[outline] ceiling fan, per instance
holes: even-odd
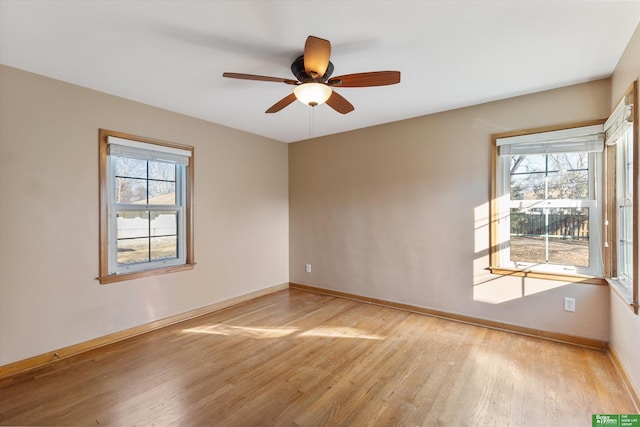
[[[330,61],[331,45],[328,40],[308,35],[305,45],[303,55],[297,58],[291,65],[291,69],[297,80],[249,74],[224,72],[223,77],[239,79],[275,82],[280,82],[296,86],[291,94],[285,97],[266,110],[266,114],[278,112],[298,99],[302,102],[311,106],[316,106],[326,102],[331,107],[340,113],[345,114],[354,110],[354,106],[347,100],[332,89],[332,87],[363,87],[380,86],[396,84],[400,82],[400,71],[381,71],[358,73],[331,77],[334,67]]]

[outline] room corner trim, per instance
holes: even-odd
[[[591,338],[575,336],[525,327],[457,314],[440,311],[418,306],[362,296],[343,292],[295,283],[290,283],[290,288],[329,295],[363,302],[417,313],[478,326],[540,338],[552,341],[560,342],[603,351],[606,351],[609,347],[608,342]]]
[[[277,285],[202,307],[183,313],[127,329],[62,348],[4,365],[0,367],[0,379],[6,377],[44,366],[69,357],[149,332],[184,321],[201,316],[257,298],[287,289],[290,283],[285,283]]]

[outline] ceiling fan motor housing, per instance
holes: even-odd
[[[291,65],[291,70],[294,75],[301,83],[318,82],[322,83],[326,83],[329,78],[333,72],[334,68],[333,64],[329,61],[327,68],[324,74],[321,78],[311,76],[305,71],[304,60],[304,56],[302,55],[297,58]]]

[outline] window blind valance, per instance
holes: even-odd
[[[496,142],[501,156],[536,154],[568,153],[575,152],[601,152],[604,148],[604,125],[596,125],[523,135],[501,138],[497,138]]]
[[[604,125],[606,136],[606,145],[614,145],[633,122],[633,103],[632,96],[626,96],[616,107],[614,111]]]
[[[188,166],[191,155],[191,151],[172,147],[141,142],[112,136],[107,136],[108,152],[109,155],[132,158],[149,161],[157,161],[178,164]]]

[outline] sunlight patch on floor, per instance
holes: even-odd
[[[322,327],[320,328],[314,328],[299,334],[300,337],[308,337],[312,336],[319,337],[357,338],[359,339],[380,340],[386,339],[383,336],[372,334],[366,332],[358,329],[347,327]]]
[[[221,324],[217,324],[208,326],[186,329],[182,332],[229,336],[239,336],[251,338],[258,338],[262,339],[267,338],[278,338],[290,335],[298,331],[298,328],[284,327],[252,327],[236,326]]]
[[[300,329],[295,327],[257,327],[237,326],[221,324],[220,324],[185,329],[181,332],[226,336],[237,336],[261,339],[280,338],[292,335],[298,333]],[[384,340],[385,337],[354,328],[348,327],[334,326],[336,327],[325,327],[313,328],[298,334],[298,337],[317,337],[340,338],[377,340]]]

